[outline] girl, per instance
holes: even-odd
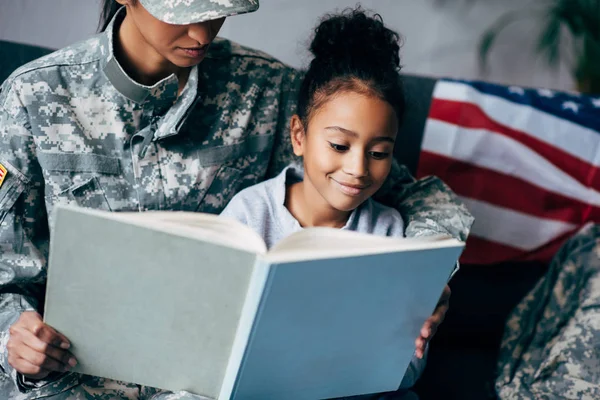
[[[379,16],[369,17],[360,8],[324,19],[318,27],[310,47],[314,57],[302,83],[298,97],[297,113],[291,117],[290,132],[294,154],[303,158],[303,168],[289,166],[277,177],[244,190],[234,197],[221,215],[235,218],[251,227],[261,235],[269,248],[288,235],[305,227],[320,226],[345,229],[386,236],[403,236],[405,225],[399,212],[372,200],[372,196],[383,186],[392,166],[394,145],[400,121],[404,111],[404,100],[399,69],[399,36],[384,26]],[[413,385],[424,367],[425,341],[432,336],[417,339],[417,356],[413,360],[399,389],[404,391]],[[423,331],[435,331],[438,321],[427,321]]]
[[[107,398],[135,399],[160,394],[157,390],[125,383],[67,373],[78,362],[69,351],[69,340],[42,321],[41,314],[52,213],[55,204],[69,204],[115,211],[180,210],[219,213],[236,192],[275,174],[292,161],[285,123],[294,110],[298,73],[269,56],[216,37],[226,17],[258,9],[258,0],[103,0],[103,33],[21,67],[2,84],[0,95],[0,171],[4,171],[0,183],[0,398],[96,399]],[[450,232],[464,237],[469,223],[457,227],[452,221],[457,214],[468,216],[453,194],[435,180],[414,184],[410,177],[398,170],[393,176],[394,190],[387,192],[389,204],[399,208],[410,225],[428,224],[433,232]]]

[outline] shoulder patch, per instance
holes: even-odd
[[[7,170],[1,163],[0,165],[0,187],[1,187],[7,174]]]

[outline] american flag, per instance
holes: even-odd
[[[518,260],[549,261],[566,239],[588,221],[600,222],[600,98],[541,89],[503,86],[488,83],[453,80],[441,80],[436,84],[425,130],[417,176],[436,175],[446,182],[462,199],[476,218],[461,262],[473,264],[488,264]]]

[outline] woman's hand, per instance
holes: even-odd
[[[70,344],[67,338],[45,323],[37,312],[27,311],[22,313],[19,318],[9,329],[10,336],[7,345],[9,364],[19,372],[30,379],[42,379],[48,376],[53,371],[63,372],[67,371],[78,363],[68,350]]]
[[[426,346],[437,330],[439,326],[443,321],[446,313],[449,307],[449,300],[451,293],[450,287],[447,284],[432,316],[427,319],[420,331],[420,336],[415,340],[416,350],[415,355],[419,358],[423,358],[425,353]]]

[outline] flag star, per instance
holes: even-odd
[[[562,107],[565,110],[569,109],[576,113],[578,112],[580,106],[581,105],[577,103],[572,101],[564,101]]]
[[[591,101],[594,107],[599,108],[600,108],[600,98],[592,98]]]
[[[508,89],[509,92],[511,93],[520,94],[518,95],[523,95],[525,94],[525,90],[521,87],[515,86],[510,86]]]
[[[538,89],[537,91],[540,96],[550,98],[554,97],[555,92],[549,89]]]

